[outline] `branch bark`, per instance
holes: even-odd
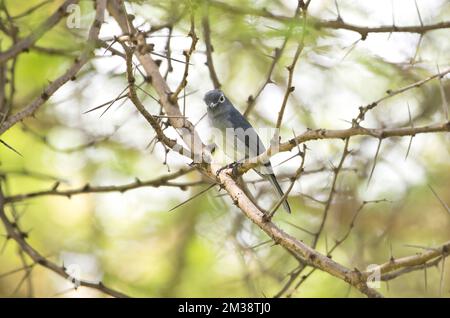
[[[104,19],[103,12],[100,16],[98,10],[94,20],[94,21],[90,27],[87,46],[79,57],[75,58],[74,64],[61,76],[48,85],[39,97],[36,98],[21,111],[8,117],[0,126],[0,135],[2,134],[18,122],[32,115],[61,87],[70,80],[73,80],[82,67],[89,61],[92,53],[96,46],[96,42]],[[75,0],[66,1],[67,5],[75,2]],[[64,8],[64,13],[66,7],[63,6],[59,9]],[[100,1],[100,5],[104,3],[104,1]]]
[[[379,271],[382,275],[402,268],[408,267],[412,267],[424,264],[429,261],[439,257],[443,257],[447,256],[450,252],[450,241],[448,241],[435,248],[431,248],[424,252],[413,255],[395,259],[391,259],[391,260],[374,268],[368,272],[364,272],[364,275],[369,275],[375,271]]]
[[[38,264],[52,271],[65,279],[73,279],[66,271],[65,266],[60,266],[55,263],[50,261],[39,253],[39,252],[26,242],[26,234],[20,230],[16,222],[11,222],[6,215],[4,208],[5,200],[2,189],[0,187],[0,218],[7,232],[7,239],[12,239],[19,245],[21,250],[27,254],[31,258],[35,264]],[[98,36],[99,30],[104,20],[104,16],[107,0],[96,0],[96,14],[95,19],[89,33],[89,40],[92,41]],[[79,280],[78,283],[82,286],[98,290],[110,296],[123,298],[128,296],[120,292],[106,286],[101,282],[91,282],[84,280]],[[88,60],[88,50],[81,56],[80,60]],[[79,62],[74,65],[79,65],[81,66]]]
[[[47,20],[32,31],[30,35],[21,40],[11,47],[6,51],[0,54],[0,64],[1,64],[17,55],[22,52],[27,50],[38,40],[47,32],[55,26],[64,17],[68,15],[67,9],[69,5],[75,4],[79,2],[79,0],[66,0]]]
[[[14,222],[10,222],[5,213],[4,204],[5,203],[3,193],[0,188],[0,220],[3,224],[7,233],[7,239],[12,239],[19,245],[21,250],[27,254],[31,258],[35,264],[38,264],[52,271],[58,275],[66,279],[70,279],[72,278],[66,271],[65,266],[60,266],[55,263],[50,261],[39,253],[39,252],[26,242],[26,234],[20,231]],[[81,286],[87,287],[98,290],[108,295],[119,298],[125,298],[129,296],[106,286],[101,282],[91,282],[83,280],[79,280],[80,287]],[[98,0],[99,3],[107,0]]]
[[[235,180],[224,171],[219,172],[219,167],[204,164],[197,166],[199,171],[213,179],[217,179],[234,203],[245,215],[249,219],[270,237],[275,243],[280,245],[290,253],[308,265],[328,273],[348,283],[369,297],[383,297],[376,290],[369,288],[366,281],[368,273],[361,272],[356,269],[352,270],[338,263],[295,238],[282,230],[274,223],[268,220],[265,214],[255,206],[245,193],[238,185]],[[450,123],[412,128],[378,129],[367,129],[359,126],[344,130],[325,130],[321,129],[307,132],[281,145],[279,151],[287,151],[299,144],[309,140],[337,138],[344,139],[359,135],[381,138],[410,135],[429,132],[446,132],[450,130]],[[167,114],[171,116],[180,116],[181,114],[178,104],[171,97],[170,89],[149,53],[138,49],[135,53],[160,98],[160,102]],[[145,37],[141,37],[139,33],[127,18],[127,14],[122,1],[118,0],[111,0],[109,4],[109,10],[119,24],[123,32],[135,39],[138,47],[146,47]],[[187,136],[191,143],[194,138],[199,138],[191,123],[179,118],[174,117],[170,119],[170,124],[175,128],[188,128],[188,132],[178,131],[185,141]],[[188,143],[192,151],[198,150],[192,148],[192,144]],[[273,154],[268,148],[269,155]],[[187,126],[182,122],[188,122]]]
[[[266,215],[257,208],[245,194],[236,184],[234,180],[223,171],[219,175],[220,182],[231,198],[236,206],[255,224],[269,236],[275,243],[280,245],[288,251],[301,259],[308,265],[326,272],[348,283],[356,288],[361,292],[369,297],[382,297],[382,295],[373,289],[369,288],[366,283],[365,278],[358,270],[351,270],[347,268],[315,250],[282,230],[272,222],[267,220]],[[217,174],[217,170],[213,167],[212,172]]]
[[[172,180],[188,173],[194,170],[192,167],[187,169],[182,169],[174,173],[165,175],[161,177],[152,180],[142,181],[138,179],[134,182],[122,185],[100,186],[92,186],[87,184],[79,188],[66,190],[58,190],[59,182],[55,184],[55,185],[52,189],[27,193],[14,195],[5,197],[5,203],[11,203],[33,198],[43,196],[64,196],[69,198],[74,195],[93,193],[124,192],[143,187],[154,187],[167,186],[180,187],[180,184],[169,182]]]
[[[309,141],[324,139],[344,139],[355,136],[370,136],[381,140],[382,139],[390,137],[395,137],[414,136],[418,134],[429,133],[441,133],[450,132],[450,122],[425,126],[384,129],[366,128],[360,126],[341,130],[329,130],[323,129],[309,130],[302,134],[284,143],[280,143],[276,149],[269,147],[265,152],[258,156],[242,163],[238,169],[237,173],[241,174],[255,167],[259,166],[262,162],[266,162],[270,157],[280,152],[290,151],[299,144]]]
[[[191,150],[196,156],[202,156],[204,147],[199,136],[195,130],[193,124],[182,116],[177,100],[171,100],[172,93],[170,88],[159,70],[158,66],[149,53],[144,50],[136,50],[135,54],[142,66],[148,78],[158,95],[160,104],[162,105],[166,113],[170,116],[169,123],[174,127]],[[124,34],[128,34],[135,38],[138,47],[146,47],[145,37],[136,30],[132,24],[128,21],[128,17],[122,0],[109,0],[107,9],[119,25]],[[200,157],[197,162],[201,161]]]
[[[322,20],[311,16],[310,20],[314,25],[320,28],[339,29],[351,31],[359,33],[364,40],[369,33],[391,33],[395,32],[402,33],[409,33],[424,34],[433,30],[446,29],[450,28],[450,21],[445,21],[438,23],[427,25],[404,26],[386,25],[371,27],[362,26],[344,22],[342,19],[330,20]],[[211,0],[208,2],[212,6],[231,13],[245,15],[251,15],[265,18],[284,23],[296,23],[295,19],[291,17],[272,13],[268,10],[243,6],[234,6],[224,2]]]

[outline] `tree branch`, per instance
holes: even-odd
[[[160,72],[158,66],[148,52],[137,50],[134,53],[143,67],[149,80],[157,93],[159,97],[159,101],[162,106],[169,117],[169,122],[177,131],[191,150],[194,156],[200,156],[195,161],[201,163],[205,146],[201,143],[201,138],[195,130],[193,124],[188,120],[183,117],[177,102],[177,100],[172,100],[171,95],[171,90],[167,83]],[[108,0],[108,9],[110,13],[118,23],[123,33],[128,34],[134,37],[139,47],[146,47],[145,37],[138,32],[128,20],[126,11],[122,0]]]
[[[7,239],[12,239],[19,245],[20,249],[28,255],[32,259],[34,263],[38,264],[50,270],[65,279],[73,279],[66,271],[65,266],[60,266],[55,263],[50,261],[39,253],[39,252],[26,242],[26,233],[24,233],[18,228],[16,223],[10,222],[7,217],[4,210],[4,198],[3,193],[0,189],[0,218],[7,232]],[[123,298],[128,297],[128,296],[106,286],[101,282],[96,283],[83,280],[79,280],[78,283],[82,286],[98,290],[106,294],[114,297]],[[107,0],[97,0],[99,3]]]
[[[365,128],[360,126],[341,130],[331,130],[321,129],[309,130],[302,134],[284,143],[280,143],[276,149],[270,147],[263,153],[257,157],[251,159],[244,162],[237,168],[237,172],[241,174],[260,165],[262,162],[266,162],[266,160],[277,153],[282,152],[289,151],[297,145],[308,141],[324,139],[344,139],[355,136],[370,136],[378,139],[382,139],[392,137],[397,137],[412,136],[425,133],[450,132],[450,122],[418,127],[410,127],[386,129]]]
[[[5,203],[10,203],[41,196],[64,196],[69,198],[74,195],[94,193],[121,192],[121,193],[135,189],[145,187],[157,187],[164,186],[179,187],[180,184],[170,182],[170,181],[188,173],[194,170],[194,168],[190,168],[186,169],[182,169],[174,173],[163,176],[152,180],[142,181],[138,179],[134,182],[122,185],[100,186],[91,186],[90,183],[78,188],[67,190],[58,190],[59,182],[56,183],[51,189],[9,196],[4,198]]]
[[[210,77],[214,88],[217,89],[221,88],[221,84],[219,80],[214,66],[212,54],[214,50],[211,41],[211,33],[209,21],[209,16],[208,7],[204,10],[207,11],[203,13],[202,22],[203,35],[206,48],[206,55],[207,59],[206,64],[209,70]]]
[[[273,223],[268,221],[265,214],[259,210],[236,184],[234,180],[223,170],[218,177],[220,182],[231,198],[236,206],[254,223],[270,237],[275,243],[280,245],[294,255],[302,259],[306,264],[326,272],[348,283],[356,288],[363,293],[370,297],[383,297],[378,292],[368,287],[363,277],[359,271],[355,270],[351,270],[334,261],[326,256],[320,253],[282,230]],[[215,175],[219,167],[211,169]]]
[[[321,28],[335,29],[339,29],[351,31],[359,33],[364,40],[369,33],[392,33],[396,32],[401,33],[412,33],[423,34],[430,31],[441,29],[446,29],[450,28],[450,21],[445,21],[438,23],[429,25],[405,26],[386,25],[373,27],[368,27],[351,24],[345,22],[341,19],[333,20],[321,20],[312,16],[310,20],[314,26]],[[248,15],[257,16],[277,21],[283,23],[296,23],[295,19],[291,17],[272,13],[265,9],[254,8],[247,6],[234,6],[224,2],[211,0],[209,2],[210,5],[225,11],[235,14]]]
[[[446,29],[450,28],[450,21],[446,21],[434,24],[427,25],[409,26],[397,26],[393,25],[389,26],[382,26],[372,27],[360,26],[352,24],[348,24],[341,20],[334,20],[322,21],[318,20],[316,24],[319,28],[320,27],[335,29],[341,29],[356,32],[360,34],[362,39],[366,39],[367,35],[370,33],[409,33],[424,34],[430,31],[442,29]]]
[[[62,18],[68,15],[67,9],[71,4],[75,4],[79,2],[79,0],[66,0],[48,19],[36,28],[34,28],[30,35],[16,43],[6,51],[0,54],[0,64],[1,64],[17,55],[22,52],[27,50],[39,39],[48,31],[54,27]]]
[[[411,267],[422,265],[433,259],[440,257],[444,257],[448,255],[450,251],[450,241],[444,243],[437,247],[428,249],[424,252],[413,255],[395,259],[393,258],[389,261],[383,264],[377,266],[373,268],[369,271],[362,273],[367,276],[374,272],[379,272],[382,274],[386,274],[402,268]]]
[[[96,44],[102,23],[104,19],[103,12],[100,15],[98,10],[94,20],[94,21],[90,28],[88,38],[88,43],[82,54],[77,58],[75,58],[74,64],[61,76],[48,85],[41,95],[33,100],[31,103],[24,107],[24,109],[17,113],[8,117],[2,124],[0,127],[0,135],[2,134],[15,124],[27,117],[32,115],[62,86],[70,80],[74,80],[76,75],[84,65],[88,62]],[[67,5],[72,3],[76,0],[65,1]],[[104,1],[100,1],[102,4]]]

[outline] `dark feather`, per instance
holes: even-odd
[[[207,113],[212,125],[223,133],[226,133],[227,129],[233,128],[234,137],[232,143],[235,152],[242,156],[239,160],[252,158],[264,153],[266,149],[263,144],[256,131],[248,121],[233,105],[224,95],[222,91],[218,90],[213,90],[206,93],[204,99],[207,106]],[[284,194],[273,172],[270,161],[254,169],[261,177],[268,179],[277,192],[277,195],[281,198]],[[291,213],[290,207],[287,200],[283,200],[283,205],[287,212]],[[239,144],[245,148],[243,153],[239,153]],[[226,154],[236,160],[233,154]]]

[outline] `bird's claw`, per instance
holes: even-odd
[[[219,175],[223,170],[228,168],[228,166],[226,166],[219,168],[216,172],[216,177],[220,176]]]
[[[232,162],[234,163],[231,163],[222,167],[217,170],[216,175],[217,176],[224,170],[232,168],[230,169],[232,169],[231,173],[233,177],[237,177],[239,173],[239,168],[241,164],[242,163],[236,162]]]

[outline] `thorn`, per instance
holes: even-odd
[[[435,191],[429,183],[428,186],[434,195],[438,200],[446,211],[449,213],[450,213],[450,208],[440,197]]]
[[[190,198],[179,204],[172,208],[168,211],[166,212],[170,212],[187,203],[196,198],[205,193],[215,186],[216,184],[214,183],[210,185],[210,186],[196,194]]]
[[[423,25],[423,22],[420,12],[418,5],[417,0],[413,1],[415,2],[415,5],[419,20],[422,27],[423,27],[424,23]]]
[[[18,151],[4,141],[0,139],[0,143],[2,144],[9,149],[18,155],[22,157],[24,156]]]
[[[411,147],[414,136],[415,135],[411,135],[409,143],[405,157],[405,161],[407,159],[410,152]],[[414,124],[413,123],[411,114],[410,109],[409,102],[407,102],[407,106],[408,110],[409,120],[411,128],[414,128]]]
[[[379,153],[381,146],[382,140],[384,139],[380,138],[379,137],[379,141],[376,152],[374,159],[373,165],[370,173],[367,185],[367,189],[368,188],[374,172],[376,166]]]

